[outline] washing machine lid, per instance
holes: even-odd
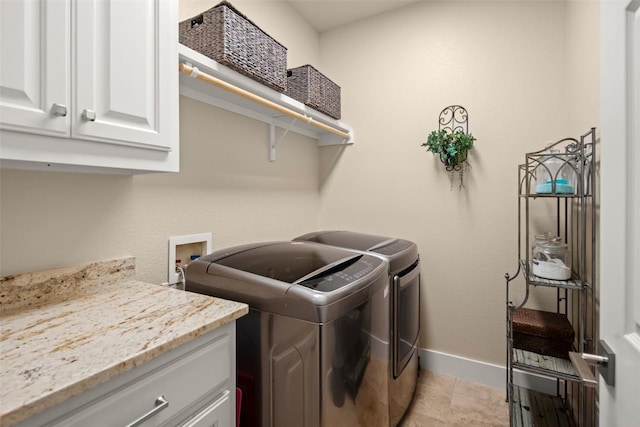
[[[281,242],[273,244],[255,247],[216,260],[214,263],[290,284],[301,285],[321,292],[330,292],[353,281],[353,275],[340,273],[357,263],[364,255],[334,247],[310,244],[302,242]],[[369,263],[354,267],[359,271],[363,269],[372,271],[373,267]],[[363,275],[369,271],[362,271]]]
[[[363,233],[348,231],[331,230],[333,231],[320,231],[314,232],[295,238],[294,241],[305,241],[340,247],[380,255],[389,262],[391,269],[391,273],[395,274],[405,269],[416,262],[419,257],[416,244],[407,240]]]
[[[328,245],[332,245],[341,247],[354,249],[362,251],[368,251],[382,244],[396,239],[374,235],[345,231],[322,231],[304,235],[296,238],[295,241],[311,241]]]
[[[310,242],[269,242],[224,249],[204,256],[190,263],[186,271],[186,290],[247,303],[251,309],[322,323],[336,318],[369,300],[372,293],[379,292],[388,285],[389,265],[383,258],[362,252]]]
[[[319,231],[321,232],[310,233],[296,238],[295,241],[309,241],[346,248],[364,251],[368,251],[378,253],[385,255],[392,255],[401,252],[415,244],[406,240],[382,236],[368,234],[348,231]]]

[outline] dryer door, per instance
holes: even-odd
[[[393,364],[394,378],[397,378],[401,373],[410,359],[414,351],[416,351],[419,331],[420,271],[419,262],[416,262],[410,267],[394,276],[393,282]]]

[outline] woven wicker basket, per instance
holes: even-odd
[[[565,315],[537,310],[523,308],[513,313],[513,329],[514,347],[534,352],[540,354],[568,359],[568,352],[571,350],[575,335],[573,328]]]
[[[288,70],[287,95],[335,119],[341,119],[341,88],[309,64]]]
[[[230,4],[224,1],[197,16],[179,23],[179,39],[182,44],[277,91],[285,92],[287,83],[287,49],[263,31]]]
[[[550,356],[565,359],[569,359],[568,353],[572,350],[571,343],[568,343],[547,338],[540,337],[514,332],[513,336],[515,348],[532,352],[542,355]]]

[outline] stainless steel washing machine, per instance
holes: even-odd
[[[388,261],[390,265],[389,291],[382,294],[384,298],[374,298],[372,309],[376,317],[385,317],[389,320],[388,327],[391,332],[388,352],[390,361],[388,374],[389,416],[389,425],[395,427],[403,417],[414,395],[419,370],[418,345],[420,319],[419,312],[420,290],[420,267],[418,250],[416,244],[408,240],[346,231],[319,231],[298,237],[293,241],[302,241],[313,242],[361,251],[378,256]]]
[[[237,384],[243,391],[240,421],[242,426],[304,427],[367,426],[384,426],[389,404],[379,390],[387,384],[388,361],[376,356],[375,341],[389,338],[388,324],[377,319],[371,301],[386,292],[389,264],[382,258],[344,249],[308,242],[273,242],[240,246],[218,251],[195,260],[186,268],[186,290],[248,303],[250,314],[237,320]]]

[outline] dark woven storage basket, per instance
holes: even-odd
[[[512,317],[513,323],[513,329],[514,347],[534,352],[540,354],[568,359],[568,352],[571,350],[575,335],[574,330],[566,316],[562,314],[523,308],[514,312]]]
[[[287,95],[335,119],[341,119],[341,88],[309,64],[288,70]]]
[[[180,22],[179,27],[179,37],[180,43],[201,53],[279,92],[285,92],[287,83],[287,49],[263,31],[230,4],[224,1],[212,8],[193,18]]]
[[[572,347],[571,343],[563,342],[541,337],[514,332],[513,336],[514,340],[514,347],[518,349],[529,351],[542,355],[551,356],[569,360],[568,352],[571,351]]]

